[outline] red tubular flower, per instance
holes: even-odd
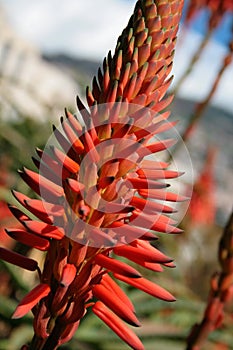
[[[19,318],[23,316],[35,306],[40,300],[48,295],[50,291],[50,287],[48,285],[44,284],[39,284],[39,285],[35,287],[32,291],[30,291],[24,299],[20,302],[15,311],[12,317],[13,318]]]
[[[85,314],[87,307],[93,306],[93,312],[100,318],[121,338],[134,349],[143,349],[143,345],[133,332],[127,328],[121,319],[134,326],[139,326],[131,301],[107,273],[112,272],[115,278],[163,300],[174,301],[174,297],[164,289],[142,277],[137,270],[124,262],[117,261],[117,256],[121,256],[153,271],[161,271],[163,266],[173,267],[172,260],[150,244],[150,241],[157,238],[152,231],[177,233],[181,231],[174,226],[175,222],[166,215],[176,211],[171,207],[163,204],[157,200],[176,202],[185,200],[185,198],[163,190],[169,186],[163,181],[183,175],[179,172],[167,170],[168,164],[151,159],[151,155],[164,150],[173,145],[174,141],[169,139],[162,141],[158,138],[159,134],[172,128],[174,123],[167,123],[169,112],[159,114],[171,101],[171,97],[163,99],[171,81],[169,74],[171,70],[176,38],[183,2],[176,0],[139,0],[128,24],[119,39],[113,56],[109,53],[93,82],[92,89],[86,88],[87,109],[78,97],[79,118],[66,110],[66,118],[61,120],[61,128],[54,127],[53,136],[61,146],[61,150],[52,142],[44,151],[37,149],[38,158],[32,159],[40,172],[24,169],[20,174],[24,180],[42,199],[31,199],[21,193],[13,192],[18,202],[39,219],[32,219],[16,208],[12,208],[12,212],[23,225],[23,230],[10,229],[6,231],[11,237],[32,247],[46,251],[46,256],[39,284],[20,303],[13,316],[18,317],[22,316],[31,309],[34,315],[34,337],[30,348],[48,350],[54,349],[71,338]],[[15,263],[13,254],[0,250],[0,257],[10,262]],[[15,264],[25,267],[27,257],[18,257]],[[30,270],[38,268],[30,259]],[[153,137],[158,139],[153,143]],[[116,256],[111,257],[112,251]],[[149,155],[150,159],[143,159]]]

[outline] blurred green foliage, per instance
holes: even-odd
[[[47,139],[51,133],[51,129],[50,122],[44,122],[42,123],[31,118],[24,118],[22,117],[17,120],[4,121],[0,119],[0,159],[4,156],[5,158],[8,157],[11,164],[11,170],[15,171],[16,170],[23,165],[28,166],[32,166],[31,157],[33,155],[33,151],[35,147],[43,148]]]

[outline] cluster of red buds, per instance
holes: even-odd
[[[42,271],[34,259],[0,248],[0,258],[31,271],[38,271],[40,280],[38,285],[24,297],[15,310],[14,318],[22,317],[31,310],[34,316],[34,336],[31,345],[22,347],[29,349],[51,350],[70,340],[89,308],[132,348],[140,350],[144,348],[140,340],[125,323],[135,326],[140,325],[131,301],[115,281],[120,280],[157,298],[168,301],[175,301],[174,297],[163,288],[145,278],[131,265],[116,258],[123,257],[129,261],[156,272],[162,271],[164,266],[173,267],[173,261],[149,242],[157,239],[154,232],[180,233],[176,223],[169,215],[176,210],[162,201],[180,202],[187,199],[168,190],[167,179],[178,178],[182,173],[168,169],[169,164],[158,160],[155,155],[175,144],[173,139],[161,140],[159,134],[173,128],[175,124],[167,121],[170,112],[162,112],[171,103],[172,97],[163,98],[171,82],[170,74],[183,1],[173,0],[139,0],[127,26],[118,40],[114,55],[109,53],[93,82],[92,89],[87,88],[86,96],[88,108],[77,98],[79,112],[75,115],[67,111],[59,127],[54,127],[53,133],[44,150],[37,149],[37,157],[33,158],[38,173],[25,168],[20,173],[21,177],[40,198],[32,199],[21,193],[13,191],[15,197],[28,214],[14,206],[9,208],[24,227],[20,229],[6,229],[9,236],[22,243],[46,253]]]

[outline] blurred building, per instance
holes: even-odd
[[[45,61],[38,50],[30,44],[18,36],[11,27],[2,8],[0,6],[0,107],[1,119],[15,118],[21,115],[44,120],[60,116],[65,107],[75,108],[75,97],[79,90],[77,83],[64,71]]]

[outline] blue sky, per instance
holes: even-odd
[[[93,34],[93,27],[98,22],[99,27],[108,28],[108,30],[101,32],[101,37],[97,40],[97,44],[101,47],[101,43],[106,42],[106,48],[110,38],[113,43],[112,34],[117,37],[123,27],[127,22],[129,16],[134,8],[135,0],[108,0],[106,7],[106,0],[91,0],[87,1],[79,0],[62,0],[58,2],[55,0],[41,0],[36,2],[25,0],[0,0],[0,4],[4,6],[10,20],[16,28],[18,32],[47,51],[55,51],[60,49],[72,52],[78,51],[80,43],[78,39],[80,36],[82,43],[82,47],[79,53],[80,56],[88,55],[95,56],[94,49],[96,50],[96,56],[103,57],[96,45],[85,52],[85,35],[81,36],[84,32],[87,35]],[[232,14],[228,14],[214,33],[213,38],[222,44],[227,45],[230,39],[231,32],[231,28],[233,20]],[[196,32],[201,34],[205,33],[208,20],[208,11],[201,11],[197,17],[192,22],[190,28]],[[76,47],[68,47],[71,35],[77,36]],[[100,18],[99,23],[97,20],[97,15]],[[94,28],[97,33],[99,28]]]
[[[5,8],[9,21],[19,36],[30,42],[41,50],[49,53],[62,52],[75,56],[100,60],[106,55],[109,49],[114,49],[118,36],[126,25],[134,7],[135,0],[59,0],[42,0],[38,1],[18,0],[0,0],[0,2]],[[200,100],[206,96],[220,67],[226,51],[226,43],[229,39],[232,18],[228,16],[216,32],[214,37],[211,41],[192,75],[188,78],[180,92],[185,97]],[[191,27],[186,34],[181,45],[177,45],[174,68],[175,80],[179,77],[194,53],[195,49],[200,43],[207,21],[207,13],[202,13],[200,17],[192,23]],[[231,111],[233,110],[233,89],[232,85],[233,63],[223,77],[223,78],[213,101],[214,103]],[[180,36],[182,39],[182,30]]]
[[[214,31],[213,35],[213,39],[224,45],[228,45],[229,42],[232,34],[231,33],[231,28],[233,24],[233,16],[231,13],[227,13],[224,17],[217,29]],[[207,29],[209,14],[207,10],[203,10],[205,11],[200,11],[198,16],[193,20],[191,24],[191,28],[201,34],[202,34],[206,33]]]

